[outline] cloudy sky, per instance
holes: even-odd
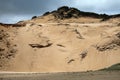
[[[120,0],[0,0],[0,22],[7,23],[13,23],[17,22],[21,20],[24,20],[31,19],[31,17],[36,15],[37,16],[41,15],[46,12],[49,11],[51,11],[57,9],[58,7],[66,5],[66,6],[75,7],[83,11],[87,11],[100,13],[113,14],[119,14],[120,12]]]

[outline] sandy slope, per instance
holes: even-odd
[[[7,27],[0,26],[0,31],[3,30],[5,31],[0,33],[4,34],[6,33],[10,36],[3,38],[1,42],[4,45],[0,45],[0,47],[6,49],[2,51],[1,52],[3,58],[0,57],[1,61],[0,62],[1,63],[0,68],[1,71],[14,71],[27,72],[25,71],[32,72],[66,72],[81,71],[96,70],[110,66],[117,63],[120,63],[120,37],[116,34],[120,33],[120,27],[116,22],[118,21],[112,23],[108,21],[104,22],[98,22],[99,20],[88,18],[84,19],[84,23],[83,23],[81,18],[76,20],[71,21],[72,19],[61,21],[48,21],[47,18],[51,18],[49,15],[48,17],[38,18],[33,20],[27,21],[25,21],[26,25],[27,26],[19,27],[11,27],[5,28]],[[8,41],[10,45],[11,46],[7,46]],[[6,55],[6,54],[10,54],[11,55]]]

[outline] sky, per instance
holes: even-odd
[[[101,14],[101,13],[104,14],[104,13],[109,14],[119,14],[120,12],[120,0],[0,0],[0,22],[5,23],[15,23],[22,20],[26,20],[31,19],[32,16],[39,16],[48,11],[52,11],[57,9],[58,7],[65,6],[73,7],[77,8],[82,11],[93,12],[95,12]]]

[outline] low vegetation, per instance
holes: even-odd
[[[118,70],[116,71],[120,70],[120,63],[113,65],[107,68],[101,69],[102,70],[110,71],[114,70]]]
[[[119,14],[115,15],[99,14],[91,12],[87,12],[81,11],[76,8],[74,8],[66,6],[63,6],[59,8],[58,9],[51,12],[47,12],[44,14],[42,15],[45,16],[50,14],[54,14],[52,15],[57,19],[66,19],[73,18],[86,17],[99,18],[102,20],[100,21],[105,21],[111,18],[113,18],[120,17],[120,15]]]

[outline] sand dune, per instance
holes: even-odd
[[[40,17],[30,20],[17,23],[19,24],[19,25],[24,23],[25,24],[20,26],[14,25],[15,26],[10,25],[6,26],[4,25],[0,25],[0,69],[1,71],[32,72],[70,72],[96,70],[108,67],[114,64],[119,63],[120,63],[120,27],[118,21],[120,18],[113,18],[113,22],[112,19],[102,22],[101,23],[101,19],[88,17],[73,18],[61,20],[55,20],[53,16],[51,14],[49,15]]]

